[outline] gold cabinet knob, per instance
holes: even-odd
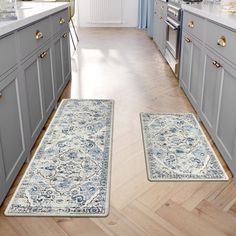
[[[213,59],[212,63],[215,67],[216,65],[216,68],[220,68],[221,66],[221,64],[214,60]]]
[[[189,21],[188,26],[190,28],[194,28],[194,22],[193,21]]]
[[[64,18],[60,18],[59,22],[60,24],[64,24],[65,23],[65,19]]]
[[[46,51],[40,54],[40,58],[43,58],[47,56],[47,52]]]
[[[192,42],[191,41],[188,37],[184,37],[184,40],[188,43]]]
[[[222,36],[218,39],[217,44],[218,45],[224,47],[226,46],[226,37],[224,36]]]
[[[35,33],[35,38],[38,40],[43,38],[43,33],[41,31],[37,30]]]
[[[163,17],[160,17],[160,19],[163,19]]]
[[[222,65],[217,62],[215,66],[218,68],[222,67],[220,66]]]
[[[64,33],[63,36],[63,38],[67,38],[68,37],[68,33]]]

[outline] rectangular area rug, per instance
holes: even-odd
[[[67,216],[71,217],[76,216],[106,216],[109,211],[110,178],[111,164],[112,129],[113,125],[113,101],[109,100],[87,100],[65,99],[61,103],[39,146],[11,200],[5,212],[6,216]]]
[[[194,115],[190,113],[141,113],[141,120],[144,145],[148,178],[151,181],[224,181],[229,179],[216,156]]]

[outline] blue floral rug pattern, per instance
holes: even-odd
[[[141,113],[141,119],[147,170],[149,181],[217,181],[228,180],[228,177],[222,167],[199,125],[194,115],[190,113],[180,113],[176,114],[168,113]]]
[[[109,100],[87,100],[65,99],[60,105],[26,172],[5,212],[5,215],[12,216],[107,216],[109,210],[110,178],[111,164],[111,155],[113,116],[113,101]]]

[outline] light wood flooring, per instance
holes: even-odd
[[[139,112],[195,112],[182,90],[178,87],[178,82],[151,40],[147,37],[145,32],[133,29],[103,29],[84,29],[80,31],[80,41],[79,50],[72,53],[72,81],[67,87],[62,97],[67,98],[107,98],[115,100],[115,110],[113,144],[110,213],[107,218],[74,218],[6,217],[2,214],[27,166],[27,163],[24,166],[0,210],[0,236],[6,236],[10,235],[51,236],[63,235],[70,236],[96,236],[115,235],[128,236],[139,235],[144,236],[148,235],[159,236],[175,235],[196,236],[211,236],[226,235],[236,236],[236,188],[233,187],[231,174],[209,136],[209,140],[231,179],[227,182],[149,182],[147,179],[139,116]],[[34,148],[36,148],[45,130],[40,136]]]

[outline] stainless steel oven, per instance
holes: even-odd
[[[180,48],[181,32],[181,8],[177,6],[170,3],[169,3],[167,7],[167,17],[165,21],[167,27],[166,44],[166,48],[165,57],[167,61],[177,77],[178,77],[179,71]]]
[[[164,22],[167,24],[167,34],[166,43],[166,47],[170,52],[175,59],[178,59],[179,49],[178,47],[180,38],[180,31],[179,33],[180,24],[177,22],[173,20],[169,17],[166,18],[168,19]]]

